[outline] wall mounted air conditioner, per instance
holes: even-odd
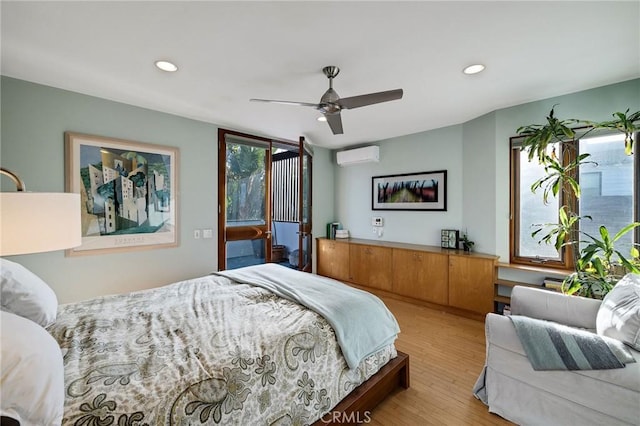
[[[379,146],[367,146],[365,147],[342,151],[337,152],[337,164],[340,166],[345,166],[355,164],[370,162],[379,162]]]

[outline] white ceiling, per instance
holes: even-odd
[[[227,128],[281,139],[296,140],[301,134],[314,144],[335,149],[460,123],[500,108],[640,77],[640,1],[576,1],[364,2],[360,1],[282,2],[178,2],[154,1],[132,2],[13,2],[1,1],[1,74],[13,77],[200,120]],[[399,88],[404,89],[404,99],[342,112],[344,135],[333,135],[327,124],[315,121],[319,113],[312,108],[249,102],[249,98],[267,98],[317,103],[329,84],[321,69],[328,64],[342,68],[333,88],[343,97]],[[181,68],[176,74],[163,73],[153,66],[155,59],[169,58]],[[461,68],[479,61],[488,67],[480,75],[464,76]]]

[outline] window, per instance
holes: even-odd
[[[532,192],[530,186],[545,174],[543,166],[539,165],[536,158],[529,162],[527,151],[519,151],[522,138],[516,137],[511,139],[511,203],[510,258],[511,263],[537,264],[568,269],[573,268],[573,260],[570,246],[557,251],[554,246],[543,242],[539,243],[540,236],[545,234],[544,224],[557,223],[559,206],[567,204],[575,206],[575,211],[581,216],[591,216],[592,220],[584,219],[579,222],[580,232],[599,237],[599,226],[605,225],[612,236],[626,225],[638,219],[638,201],[637,192],[638,170],[638,154],[627,156],[624,151],[624,134],[594,136],[590,135],[579,140],[550,145],[548,150],[553,150],[565,165],[578,154],[589,153],[588,163],[581,165],[576,174],[581,190],[581,197],[577,200],[570,191],[560,191],[557,198],[550,196],[546,205],[543,201],[542,189]],[[628,253],[633,242],[634,232],[629,232],[616,244],[622,253]],[[534,237],[530,234],[542,226],[544,230]]]

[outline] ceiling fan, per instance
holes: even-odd
[[[331,129],[334,134],[343,134],[342,122],[340,112],[344,109],[351,109],[360,107],[394,100],[401,99],[403,95],[403,89],[398,89],[344,98],[340,98],[336,91],[332,87],[333,80],[338,74],[340,70],[337,66],[325,66],[322,71],[329,80],[329,88],[323,95],[317,104],[311,103],[275,100],[261,99],[250,99],[250,101],[264,102],[313,107],[322,112]]]

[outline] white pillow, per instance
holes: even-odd
[[[43,280],[21,265],[0,257],[0,304],[3,311],[9,312],[31,320],[44,327],[53,323],[56,319],[58,303],[55,293]]]
[[[22,426],[35,425],[61,425],[64,407],[64,373],[62,353],[55,339],[43,328],[32,321],[7,312],[0,312],[1,342],[1,369],[0,392],[2,396],[0,400],[0,415],[10,417],[20,422]]]
[[[640,351],[640,275],[634,274],[628,274],[622,278],[604,298],[598,312],[596,320],[596,330],[598,334],[614,338],[621,341],[635,349]]]

